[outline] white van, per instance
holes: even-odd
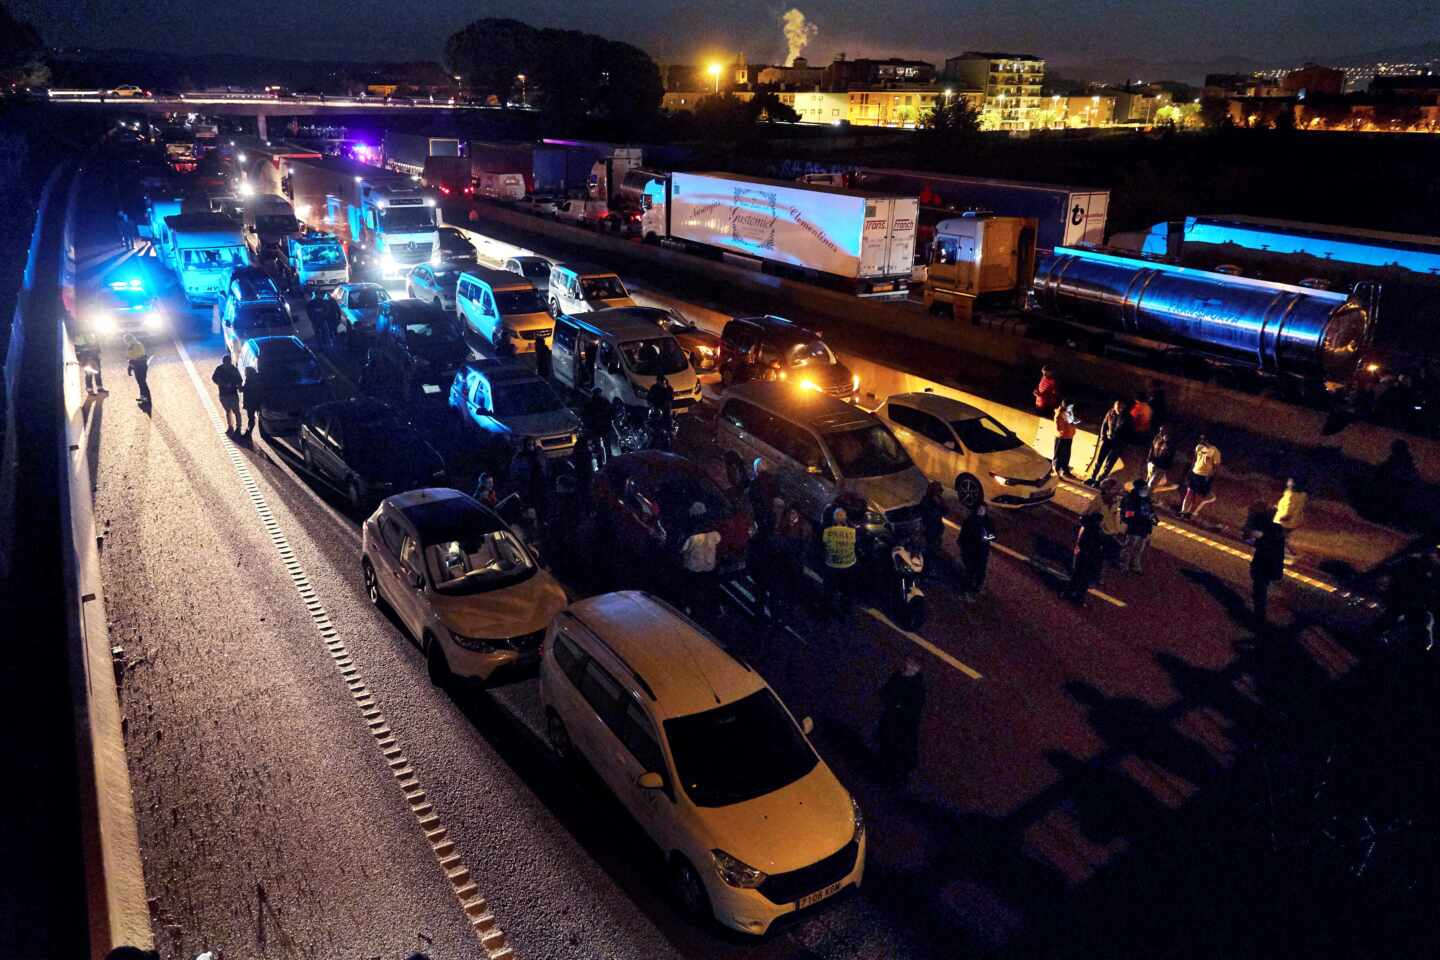
[[[512,202],[523,200],[526,194],[525,177],[519,173],[498,173],[482,172],[474,175],[475,195],[506,202]]]
[[[555,334],[552,346],[552,375],[557,382],[588,397],[597,386],[606,400],[617,398],[631,407],[647,407],[647,395],[658,374],[664,373],[674,392],[673,413],[682,414],[699,404],[701,392],[699,380],[679,342],[669,333],[658,327],[649,316],[633,316],[625,309],[615,309],[579,316],[562,316],[555,321]]]
[[[467,341],[486,352],[494,351],[505,338],[510,339],[518,352],[533,351],[536,339],[551,337],[553,321],[534,285],[523,276],[507,271],[473,268],[461,274],[457,282],[455,298],[457,315],[463,323]]]
[[[728,928],[759,936],[779,917],[808,908],[862,882],[866,856],[866,830],[860,807],[809,742],[810,718],[797,721],[762,677],[662,600],[640,592],[620,592],[577,601],[554,618],[541,647],[540,687],[549,744],[561,757],[584,759],[662,852],[680,905],[694,920],[712,916]]]
[[[557,318],[562,315],[584,313],[610,308],[636,306],[619,277],[612,271],[573,262],[557,262],[552,265],[549,276],[547,305],[552,316]]]

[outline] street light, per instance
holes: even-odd
[[[521,73],[516,75],[521,87],[521,98],[522,106],[528,106],[526,92],[526,74]]]
[[[710,63],[707,68],[707,72],[714,78],[714,93],[718,95],[718,88],[720,76],[722,72],[722,66],[718,63]]]

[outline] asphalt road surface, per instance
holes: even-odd
[[[171,290],[172,334],[152,342],[151,409],[139,408],[117,344],[105,352],[107,395],[86,403],[112,643],[125,648],[124,708],[147,880],[162,956],[187,957],[208,946],[233,957],[398,957],[422,948],[439,960],[478,956],[505,943],[521,958],[751,957],[772,958],[946,957],[997,950],[1056,910],[1139,843],[1162,834],[1180,809],[1223,781],[1239,746],[1265,710],[1248,615],[1247,561],[1176,530],[1158,534],[1142,576],[1109,570],[1083,610],[1057,596],[1083,494],[1065,490],[1052,505],[996,517],[998,544],[982,596],[966,603],[943,577],[927,584],[928,618],[914,634],[899,628],[866,596],[841,618],[821,618],[800,602],[775,626],[751,618],[753,583],[732,581],[726,612],[704,623],[755,665],[797,714],[815,718],[814,744],[865,808],[872,842],[864,889],[813,909],[758,942],[686,924],[672,907],[655,851],[597,783],[575,777],[552,759],[541,734],[534,677],[452,697],[430,686],[416,643],[365,598],[360,582],[358,519],[259,434],[248,443],[225,437],[209,377],[222,349],[205,310],[188,311]],[[874,740],[880,684],[908,656],[923,663],[927,692],[919,769],[902,788],[883,784]],[[1324,676],[1344,671],[1350,656],[1326,627],[1346,613],[1337,595],[1291,582],[1272,601],[1287,669]],[[121,263],[109,196],[87,189],[80,216],[81,299]],[[573,595],[648,584],[635,564],[598,562],[566,582]],[[685,453],[708,460],[702,430],[687,430]]]

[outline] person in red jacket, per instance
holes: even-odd
[[[1060,387],[1052,366],[1047,364],[1042,367],[1041,376],[1037,386],[1033,392],[1036,410],[1046,415],[1050,414],[1060,402]]]

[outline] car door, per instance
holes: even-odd
[[[575,358],[578,341],[576,328],[564,321],[556,320],[552,351],[552,374],[559,384],[575,387]]]
[[[769,424],[771,444],[779,448],[784,455],[779,468],[781,487],[787,502],[797,504],[804,516],[818,518],[834,497],[836,490],[836,479],[818,440],[810,433],[797,425],[775,417]]]
[[[638,480],[633,477],[624,482],[620,500],[617,533],[622,539],[624,547],[631,552],[644,556],[663,554],[666,538],[666,531],[658,503],[648,494]]]
[[[345,456],[347,441],[347,426],[340,416],[330,418],[329,427],[323,441],[324,470],[331,482],[342,487],[347,483],[349,471]]]
[[[605,765],[607,785],[645,831],[664,849],[669,849],[670,819],[674,807],[673,798],[674,784],[665,763],[654,723],[645,710],[632,696],[624,696],[623,711],[619,714],[617,728],[609,728],[613,741],[606,744],[613,755],[613,762]],[[648,789],[640,786],[639,781],[644,773],[658,773],[665,786],[660,789]]]
[[[402,621],[417,639],[422,635],[424,627],[425,607],[424,589],[425,577],[422,549],[415,535],[410,531],[405,531],[399,553],[399,562],[394,573],[392,606]]]
[[[398,615],[406,594],[413,590],[404,579],[400,555],[406,536],[411,533],[394,510],[386,506],[377,519],[377,531],[379,535],[371,544],[370,558],[376,571],[378,587],[382,595]]]
[[[594,385],[600,387],[603,395],[608,398],[618,397],[628,404],[635,400],[618,348],[610,341],[601,341],[598,345],[597,361],[595,367]]]
[[[949,428],[935,416],[901,403],[889,400],[886,411],[894,432],[917,466],[926,477],[948,485],[958,473],[965,472],[962,453]]]

